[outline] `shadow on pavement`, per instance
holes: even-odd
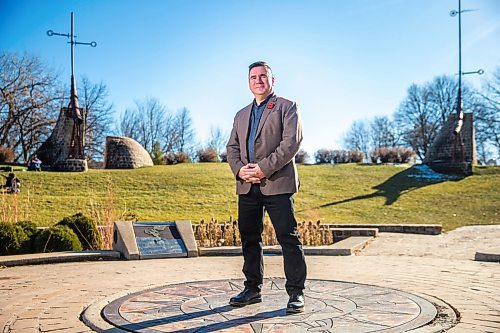
[[[199,333],[218,332],[221,330],[226,329],[245,324],[249,324],[252,325],[252,322],[272,317],[281,317],[286,316],[286,309],[281,309],[277,310],[260,312],[252,316],[234,318],[230,319],[224,316],[224,313],[227,313],[235,309],[234,307],[227,305],[221,307],[190,313],[157,319],[122,325],[118,327],[119,329],[123,329],[132,332],[160,332],[162,329],[155,330],[154,327],[167,324],[178,323],[182,326],[182,322],[186,320],[190,320],[207,316],[218,314],[225,317],[226,321],[222,322],[218,322],[196,327],[180,328],[174,332],[180,333],[190,333],[195,332]],[[117,328],[113,328],[103,331],[105,333],[113,333],[117,332]]]

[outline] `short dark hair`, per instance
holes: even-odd
[[[249,74],[251,70],[252,69],[256,67],[260,67],[262,66],[266,68],[266,70],[270,72],[272,76],[272,70],[270,66],[269,66],[267,62],[263,61],[258,61],[256,62],[255,62],[250,65],[249,66]]]

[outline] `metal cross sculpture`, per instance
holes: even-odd
[[[85,159],[84,150],[84,138],[86,123],[87,109],[79,107],[74,70],[74,45],[89,45],[92,47],[97,47],[97,42],[93,41],[89,43],[82,42],[78,42],[74,39],[78,36],[74,36],[74,13],[71,11],[71,32],[67,34],[57,33],[51,30],[46,31],[48,36],[61,36],[71,39],[67,42],[71,45],[71,92],[70,101],[67,108],[63,108],[63,112],[65,112],[67,117],[71,118],[73,121],[73,127],[69,151],[67,158],[81,159]]]

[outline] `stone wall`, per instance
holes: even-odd
[[[71,172],[84,172],[88,171],[88,167],[87,160],[83,159],[65,159],[67,160],[57,162],[53,167],[54,169],[55,170]]]
[[[132,169],[147,166],[152,166],[153,162],[149,154],[138,142],[131,138],[127,137],[110,136],[106,138],[106,142],[104,156],[104,165],[106,169]]]
[[[470,174],[472,171],[472,165],[476,164],[475,133],[473,123],[473,113],[464,113],[463,125],[460,135],[455,135],[454,132],[457,122],[457,116],[454,112],[448,119],[441,129],[426,155],[424,163],[429,164],[430,167],[439,172],[450,173],[459,173]],[[463,155],[464,160],[461,159]]]

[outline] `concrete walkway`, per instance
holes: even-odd
[[[464,227],[448,234],[437,236],[394,234],[382,234],[357,256],[337,257],[307,256],[308,278],[361,283],[398,289],[407,292],[440,299],[454,307],[459,313],[459,323],[449,331],[454,333],[467,332],[500,332],[500,264],[473,261],[474,253],[485,248],[500,246],[500,226]],[[241,277],[242,257],[200,257],[185,259],[163,259],[136,261],[106,261],[13,267],[0,269],[0,332],[92,332],[80,319],[81,312],[90,305],[104,299],[167,284],[206,280],[237,279]],[[278,256],[267,256],[265,260],[265,277],[283,277],[282,258]]]

